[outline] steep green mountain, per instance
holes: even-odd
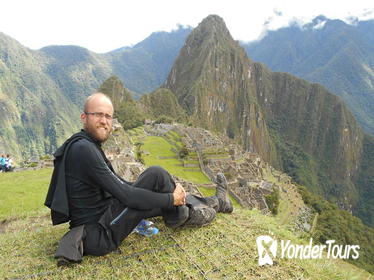
[[[44,72],[56,83],[61,94],[67,97],[73,103],[81,108],[86,97],[91,93],[96,90],[101,83],[110,76],[112,71],[111,66],[103,55],[96,54],[84,48],[73,46],[48,46],[37,52],[42,54],[48,59],[45,64],[44,68]]]
[[[374,229],[362,223],[360,219],[345,211],[340,209],[334,204],[325,200],[321,197],[306,190],[306,188],[300,186],[299,191],[301,194],[304,202],[316,212],[315,219],[314,228],[311,235],[322,244],[326,242],[326,240],[334,240],[340,244],[359,244],[361,253],[357,262],[349,260],[352,263],[371,272],[374,272],[374,239]]]
[[[357,200],[357,189],[354,184],[353,180],[358,168],[361,158],[362,143],[363,133],[341,99],[330,93],[319,84],[312,84],[285,73],[271,72],[260,64],[254,64],[254,77],[257,87],[256,94],[263,110],[279,155],[278,165],[292,176],[298,183],[306,185],[317,193],[324,195],[327,199],[337,202],[342,208],[349,209],[356,206]]]
[[[149,94],[146,94],[141,97],[140,102],[151,119],[157,119],[163,116],[169,117],[173,120],[179,122],[184,122],[188,119],[184,109],[180,106],[176,97],[170,90],[164,88],[160,88]]]
[[[125,129],[133,128],[143,124],[146,117],[144,110],[139,103],[134,100],[132,94],[129,90],[125,88],[122,82],[116,76],[112,76],[103,82],[105,83],[100,86],[99,91],[108,95],[111,99],[113,103],[115,112],[115,116],[119,121]]]
[[[98,90],[99,91],[104,93],[110,97],[112,101],[114,107],[114,111],[117,112],[122,104],[123,103],[132,103],[136,102],[134,101],[132,93],[126,88],[122,82],[118,77],[113,75],[104,81],[100,86]]]
[[[168,89],[161,88],[149,94],[144,94],[139,101],[134,100],[131,92],[127,89],[119,78],[113,75],[102,83],[98,90],[108,95],[112,100],[115,111],[115,116],[126,130],[144,124],[145,119],[159,120],[166,117],[173,121],[184,122],[187,120],[187,116],[183,108],[179,104],[174,94]]]
[[[243,144],[246,149],[255,151],[274,166],[285,170],[299,183],[335,202],[343,209],[353,210],[358,209],[358,201],[371,220],[374,215],[369,209],[367,197],[362,197],[361,185],[357,178],[363,178],[360,171],[360,164],[367,159],[367,166],[374,165],[372,159],[367,158],[367,153],[362,153],[364,135],[354,118],[340,98],[330,93],[320,85],[311,83],[284,73],[274,73],[261,64],[250,62],[243,49],[233,40],[222,19],[217,16],[209,16],[190,34],[163,87],[169,88],[177,97],[179,102],[186,110],[194,124],[225,133]],[[366,187],[372,192],[374,186],[369,182]]]
[[[12,154],[15,159],[27,158],[33,155],[40,155],[54,152],[58,146],[68,137],[79,129],[80,125],[79,116],[85,97],[97,89],[104,79],[108,78],[112,70],[107,60],[101,55],[97,55],[83,48],[72,46],[53,46],[44,48],[38,51],[33,51],[24,47],[14,40],[4,34],[0,34],[0,87],[3,116],[0,121],[1,129],[1,137],[0,148],[2,152]]]
[[[65,96],[61,94],[57,84],[46,72],[46,68],[49,58],[41,52],[32,51],[24,47],[14,40],[0,32],[0,100],[1,104],[0,133],[0,149],[1,153],[9,153],[15,158],[25,157],[36,154],[50,153],[55,150],[56,146],[61,143],[61,139],[66,137],[78,127],[78,123],[73,119],[79,116],[78,108]]]
[[[362,218],[365,223],[372,226],[374,225],[374,173],[374,137],[368,135],[364,135],[363,144],[363,157],[361,161],[358,174],[355,180],[356,184],[359,188],[359,201],[357,206],[354,210],[354,214]]]
[[[231,138],[236,138],[249,150],[257,151],[266,160],[270,160],[273,155],[273,151],[269,134],[261,109],[258,104],[256,95],[250,93],[255,91],[255,84],[251,76],[250,62],[242,48],[233,40],[222,19],[217,16],[209,16],[190,34],[165,83],[162,87],[168,88],[176,94],[179,102],[186,110],[194,124],[212,130],[225,132]]]
[[[332,92],[343,98],[359,123],[366,131],[374,135],[374,20],[366,21],[359,21],[352,25],[347,24],[340,20],[331,20],[320,15],[311,22],[301,27],[296,25],[269,32],[262,40],[247,44],[243,44],[249,56],[256,61],[264,63],[274,71],[287,72],[313,82],[320,83]]]

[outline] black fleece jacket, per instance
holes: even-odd
[[[57,178],[53,178],[61,172],[64,173],[66,197],[67,201],[63,202],[66,206],[56,211],[70,219],[70,228],[84,224],[96,223],[111,203],[114,198],[119,200],[124,206],[137,209],[146,210],[156,208],[171,208],[173,205],[173,195],[170,193],[160,193],[154,192],[140,188],[134,187],[128,182],[116,175],[110,163],[107,159],[98,142],[92,139],[84,130],[72,137],[65,143],[64,156],[59,158],[64,162],[58,166],[59,172],[54,171],[51,182],[57,182]],[[60,199],[65,200],[63,196],[55,197],[55,201]],[[47,200],[46,205],[55,211],[51,205],[47,205]],[[57,184],[59,189],[65,187]],[[66,219],[62,219],[66,223]]]

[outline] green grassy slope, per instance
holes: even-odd
[[[5,173],[0,173],[0,194],[1,192],[0,201],[0,221],[6,219],[11,219],[14,217],[18,217],[25,215],[32,215],[43,208],[44,200],[46,194],[46,190],[49,184],[52,173],[52,168],[45,168],[45,169],[22,171],[23,172]]]
[[[342,261],[322,260],[297,260],[280,259],[272,266],[258,267],[257,260],[256,237],[271,232],[279,239],[289,239],[296,243],[305,242],[296,238],[294,233],[284,227],[280,227],[274,218],[264,216],[257,211],[239,209],[232,214],[219,214],[213,224],[202,228],[189,228],[174,230],[165,227],[160,219],[155,221],[160,230],[159,234],[151,238],[146,238],[132,233],[122,244],[119,250],[103,257],[84,257],[84,262],[68,269],[57,268],[53,257],[58,241],[67,229],[66,225],[51,227],[46,210],[36,216],[14,221],[8,225],[6,233],[0,235],[0,278],[13,279],[129,279],[373,279],[368,273]]]
[[[188,171],[188,168],[183,168],[181,161],[176,158],[169,158],[166,160],[161,157],[176,157],[176,153],[171,150],[171,146],[164,138],[155,136],[149,136],[144,142],[144,150],[150,153],[144,156],[145,160],[147,166],[157,165],[161,165],[172,174],[195,183],[210,183],[209,179],[200,171]]]
[[[183,167],[183,161],[178,158],[177,149],[182,146],[182,143],[179,136],[176,132],[170,131],[165,137],[153,136],[146,136],[142,127],[136,128],[128,131],[133,143],[139,142],[143,143],[141,149],[143,152],[143,158],[147,167],[154,165],[160,165],[172,174],[185,180],[198,184],[211,183],[209,179],[203,174],[199,168],[187,168]],[[189,162],[198,164],[197,160],[194,161],[190,160]]]
[[[3,197],[0,229],[0,279],[172,279],[373,279],[369,273],[345,262],[326,259],[318,260],[301,260],[277,259],[273,266],[258,267],[256,237],[271,232],[277,239],[290,240],[296,244],[308,242],[302,238],[287,225],[280,225],[278,218],[265,216],[256,210],[247,210],[238,208],[231,214],[218,214],[216,219],[211,225],[200,228],[187,228],[174,230],[165,227],[160,219],[154,219],[160,230],[159,234],[151,238],[146,238],[132,233],[122,244],[119,250],[103,257],[84,257],[84,262],[68,269],[57,268],[54,256],[58,241],[67,230],[68,225],[51,226],[48,209],[42,206],[51,174],[51,169],[42,169],[15,173],[1,174],[4,184],[0,184],[0,192]],[[12,194],[15,187],[25,190],[15,198]],[[21,201],[29,201],[29,203],[16,203]]]

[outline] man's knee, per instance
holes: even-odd
[[[148,168],[144,171],[146,172],[150,174],[150,175],[159,176],[166,176],[164,175],[169,173],[166,170],[160,166],[152,166]]]
[[[175,184],[173,179],[169,173],[166,170],[159,166],[151,166],[139,175],[138,179],[134,182],[133,186],[157,192],[168,193],[173,192],[175,188]]]

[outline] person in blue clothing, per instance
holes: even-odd
[[[0,160],[0,172],[5,172],[5,156],[3,155],[1,155]]]

